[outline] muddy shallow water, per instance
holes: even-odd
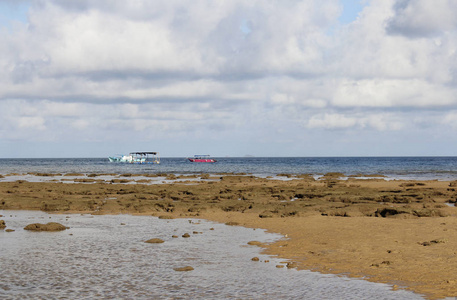
[[[289,299],[298,298],[333,299],[422,299],[420,295],[403,290],[393,291],[389,285],[372,283],[361,280],[277,267],[286,263],[282,260],[259,254],[260,247],[246,245],[250,241],[272,242],[283,237],[278,235],[236,226],[230,226],[194,219],[178,219],[168,220],[145,216],[115,215],[96,216],[75,214],[63,215],[52,215],[36,211],[0,211],[1,219],[5,220],[7,228],[16,230],[12,232],[0,231],[0,299],[46,298],[51,299],[127,298],[146,299]],[[29,232],[21,229],[30,223],[58,222],[71,228],[60,232]],[[166,242],[159,244],[143,243],[150,238],[160,238]],[[187,272],[178,272],[173,269],[190,265],[195,270]],[[251,261],[256,256],[260,258],[259,262]],[[189,232],[190,238],[181,237]]]

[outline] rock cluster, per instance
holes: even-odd
[[[4,182],[0,186],[0,209],[14,209],[39,208],[44,211],[64,212],[69,211],[84,211],[96,214],[116,213],[120,211],[124,213],[150,213],[162,219],[178,217],[195,217],[210,211],[253,213],[270,223],[275,218],[294,218],[316,214],[332,217],[383,217],[396,218],[445,217],[453,214],[452,208],[443,203],[457,203],[455,192],[457,181],[444,184],[432,182],[386,181],[382,179],[372,179],[360,180],[353,178],[338,180],[342,175],[338,173],[327,173],[319,181],[308,175],[280,174],[292,180],[281,181],[238,174],[222,174],[219,181],[215,180],[192,185],[187,182],[166,183],[158,185],[136,184],[110,184],[95,182],[88,191],[86,184],[62,185],[58,183]],[[234,220],[228,220],[227,225],[240,225]],[[133,177],[133,174],[125,174],[121,177]],[[14,195],[24,195],[20,199]],[[167,173],[159,176],[168,177]],[[141,176],[153,176],[147,174]]]
[[[30,224],[25,227],[24,226],[24,230],[37,231],[60,231],[65,230],[70,228],[59,223],[53,222],[49,222],[51,223],[44,224],[36,223]]]

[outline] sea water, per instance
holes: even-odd
[[[23,174],[31,172],[40,173],[85,173],[121,174],[130,173],[135,174],[144,173],[155,174],[160,173],[185,174],[208,173],[212,174],[219,173],[246,173],[261,176],[272,176],[283,173],[320,175],[330,172],[338,172],[348,176],[361,175],[382,175],[389,179],[448,180],[457,180],[457,157],[252,157],[230,158],[217,158],[217,163],[192,163],[184,158],[162,158],[160,164],[138,164],[110,163],[108,158],[61,158],[55,159],[51,158],[35,159],[0,159],[0,175],[15,173]]]
[[[268,243],[283,238],[277,234],[267,233],[260,229],[251,229],[214,223],[196,219],[164,220],[149,216],[111,215],[96,216],[75,214],[57,215],[34,211],[0,211],[8,227],[15,232],[0,231],[0,299],[422,299],[421,295],[403,290],[393,291],[389,285],[373,283],[362,280],[277,267],[286,264],[284,260],[260,254],[260,247],[247,245],[249,241],[255,240]],[[31,232],[22,229],[28,224],[58,222],[70,228],[60,232]],[[149,244],[144,242],[152,238],[161,238],[165,242],[161,244]],[[173,269],[190,265],[194,271],[180,272]],[[250,259],[255,256],[261,259],[257,262]],[[185,233],[190,233],[190,238],[181,237]]]

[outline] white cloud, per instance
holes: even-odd
[[[19,129],[30,129],[39,130],[41,131],[46,129],[45,122],[45,120],[41,117],[21,117],[14,120],[14,121]]]
[[[342,81],[335,93],[333,103],[335,106],[350,107],[432,107],[448,106],[457,104],[457,97],[454,89],[430,83],[426,81],[417,79],[411,80],[388,80],[377,79],[373,80]]]
[[[454,129],[456,129],[457,127],[457,111],[453,110],[445,114],[441,121],[443,125],[450,126]]]
[[[190,5],[185,1],[156,1],[152,4],[147,2],[132,3],[121,1],[86,3],[75,10],[75,5],[58,1],[44,1],[44,5],[36,5],[31,12],[30,25],[27,29],[8,38],[10,52],[19,49],[17,62],[12,66],[16,71],[16,77],[42,76],[76,75],[96,72],[109,76],[117,73],[127,75],[133,72],[158,74],[179,72],[203,75],[217,75],[221,72],[258,74],[265,71],[302,72],[304,66],[319,70],[322,58],[320,47],[326,43],[324,29],[334,22],[338,12],[330,0],[317,2],[307,1],[286,1],[280,4],[276,1],[224,1],[217,4],[207,0],[199,0]],[[249,24],[250,32],[246,34],[241,29],[242,24]]]
[[[382,113],[384,114],[373,114],[365,117],[364,122],[369,126],[374,129],[378,131],[398,131],[404,128],[406,126],[403,124],[404,120],[401,117],[386,113]]]
[[[404,126],[401,120],[397,117],[391,114],[385,113],[374,113],[362,114],[358,113],[345,115],[336,113],[324,113],[326,114],[312,116],[305,125],[307,128],[316,128],[336,130],[349,129],[367,130],[386,131],[394,131],[401,130]]]
[[[42,114],[43,116],[50,117],[77,117],[88,113],[83,106],[75,103],[65,103],[49,101],[42,101],[38,107],[35,107],[33,115],[37,115]],[[38,109],[42,111],[40,113]]]
[[[427,39],[410,39],[402,35],[390,35],[386,30],[387,22],[396,14],[393,8],[396,1],[383,0],[385,1],[372,1],[370,6],[365,7],[358,20],[344,27],[337,37],[333,55],[335,59],[335,72],[344,77],[355,79],[422,79],[427,82],[435,84],[447,84],[453,80],[456,63],[456,28],[449,32],[440,36]]]
[[[337,129],[341,129],[353,127],[358,124],[357,119],[344,116],[340,114],[326,114],[322,115],[317,115],[312,117],[309,121],[307,125],[310,128],[316,128]]]
[[[451,112],[443,119],[444,112],[457,106],[457,22],[453,12],[457,10],[455,1],[370,0],[352,23],[341,25],[338,20],[342,10],[338,0],[282,1],[275,0],[231,1],[196,0],[191,2],[179,0],[138,1],[104,0],[97,1],[32,0],[27,24],[0,31],[0,123],[0,140],[51,140],[64,143],[70,139],[77,141],[116,141],[116,137],[132,140],[138,139],[161,140],[169,146],[185,138],[206,138],[206,146],[214,145],[210,139],[217,138],[235,146],[240,140],[263,143],[269,141],[278,149],[295,149],[291,155],[305,155],[308,148],[299,148],[293,141],[309,138],[316,128],[328,141],[347,135],[359,137],[359,144],[364,143],[362,132],[401,134],[424,130],[440,130],[454,123]]]
[[[389,18],[388,29],[389,33],[404,35],[410,37],[425,37],[433,35],[440,35],[445,31],[454,30],[457,25],[457,20],[455,17],[455,13],[457,10],[457,2],[452,0],[436,0],[432,1],[426,0],[399,0],[394,4],[395,14],[390,20]]]
[[[87,121],[89,120],[85,120],[79,119],[80,120],[76,120],[72,122],[71,121],[71,126],[77,130],[90,130],[90,122]]]

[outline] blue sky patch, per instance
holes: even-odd
[[[356,20],[358,16],[358,15],[367,4],[368,1],[362,0],[341,0],[341,2],[343,6],[343,11],[339,19],[340,22],[344,24],[348,24]]]
[[[24,23],[24,24],[28,22],[27,18],[27,14],[29,9],[31,5],[29,1],[0,1],[0,27],[5,27],[11,30],[12,22],[20,22]]]

